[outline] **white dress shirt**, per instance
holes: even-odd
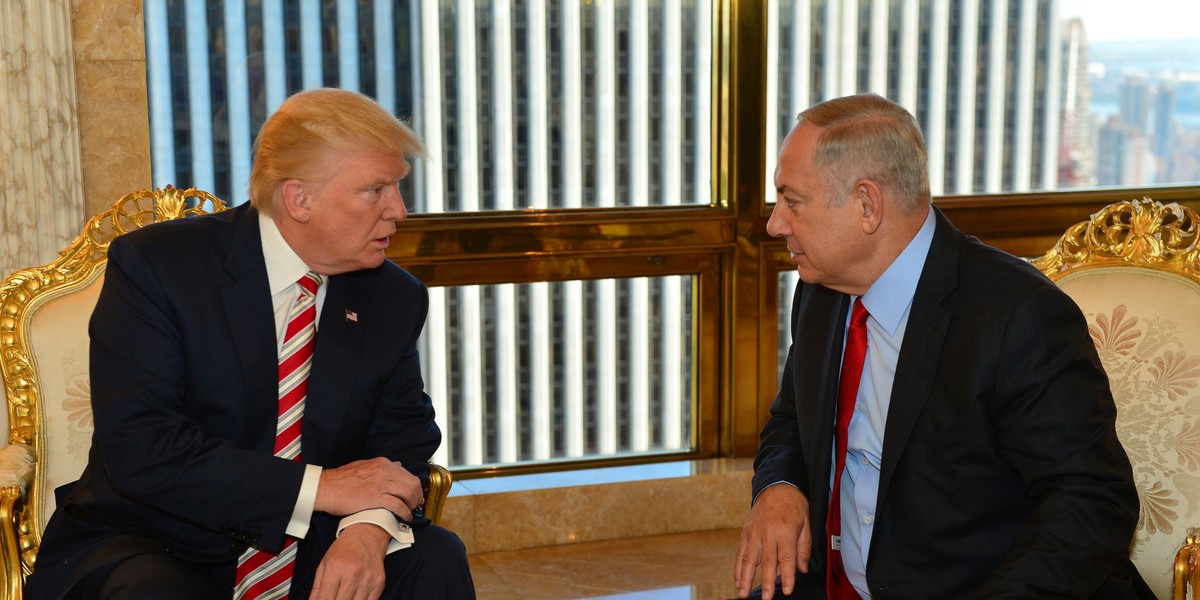
[[[260,235],[274,311],[277,343],[277,353],[281,349],[290,309],[301,289],[297,282],[311,270],[286,242],[272,219],[259,213]],[[322,466],[307,464],[300,491],[286,533],[298,539],[303,539],[307,534],[314,509]],[[338,533],[348,526],[358,523],[372,523],[384,529],[392,538],[389,542],[388,553],[410,546],[413,541],[411,531],[388,510],[380,508],[367,510],[344,517],[339,524]],[[316,294],[317,327],[319,324],[327,288],[323,281]]]
[[[846,461],[840,488],[841,504],[841,554],[847,578],[863,599],[871,598],[866,579],[866,566],[875,520],[885,428],[897,363],[915,292],[931,243],[935,226],[934,213],[930,210],[920,230],[904,250],[862,296],[864,306],[870,315],[867,321],[867,351],[854,410],[848,428]]]

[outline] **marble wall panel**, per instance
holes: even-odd
[[[75,56],[80,60],[130,61],[145,61],[142,0],[72,0],[72,24]]]
[[[84,193],[86,214],[91,215],[107,208],[120,197],[130,192],[151,186],[149,132],[144,61],[78,61],[76,65],[77,86],[79,91],[79,121]]]
[[[128,192],[150,187],[150,144],[142,0],[72,0],[72,31],[75,57],[85,213],[90,215],[108,208],[112,202]]]

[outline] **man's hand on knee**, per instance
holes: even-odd
[[[313,589],[310,596],[310,600],[377,600],[382,594],[386,581],[386,575],[383,561],[390,537],[386,531],[372,524],[355,524],[343,530],[322,559],[316,571]]]
[[[743,526],[735,560],[735,584],[741,598],[748,598],[756,572],[761,567],[763,600],[774,598],[776,573],[780,576],[781,590],[785,595],[794,591],[796,570],[807,573],[811,554],[811,530],[808,520],[808,502],[804,495],[793,486],[780,484],[772,486],[761,492]]]

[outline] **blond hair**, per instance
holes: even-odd
[[[251,204],[260,211],[270,215],[277,187],[283,180],[294,178],[318,178],[324,174],[329,151],[374,151],[409,158],[421,156],[424,150],[420,139],[413,130],[370,98],[358,92],[338,89],[320,88],[300,92],[287,99],[263,125],[254,144],[254,157],[249,186]]]
[[[800,114],[798,120],[820,127],[813,161],[822,169],[824,182],[838,202],[844,202],[854,182],[860,179],[869,179],[894,193],[899,207],[906,214],[912,214],[931,202],[926,146],[917,120],[902,106],[875,94],[862,94],[828,100],[811,107]]]

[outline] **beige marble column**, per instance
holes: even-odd
[[[122,195],[151,186],[150,141],[143,17],[143,0],[71,0],[75,67],[85,215],[91,215],[106,209]]]
[[[0,272],[7,274],[17,268],[47,263],[77,234],[83,219],[83,201],[70,0],[0,0]]]

